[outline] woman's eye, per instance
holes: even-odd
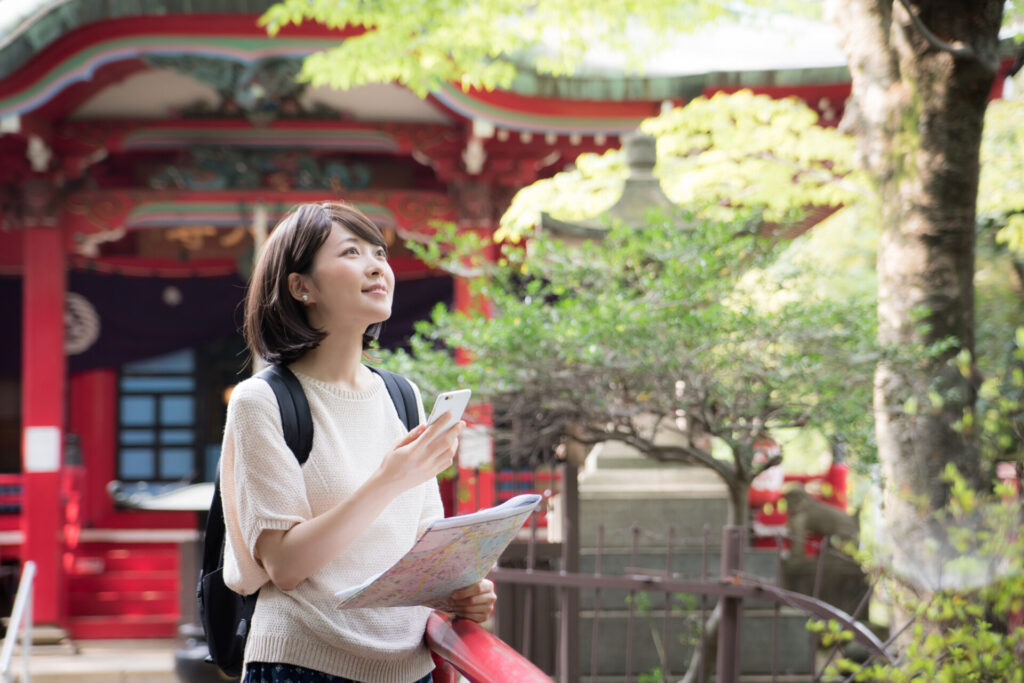
[[[387,258],[387,252],[384,248],[379,248],[376,253],[377,256],[383,258]]]
[[[356,254],[358,254],[358,251],[356,247],[349,247],[349,248],[343,251],[343,255]]]

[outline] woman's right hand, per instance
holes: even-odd
[[[291,590],[335,558],[368,528],[393,499],[405,491],[433,478],[450,465],[457,450],[459,438],[466,426],[462,421],[447,429],[440,420],[432,425],[416,427],[397,442],[371,478],[352,495],[347,497],[328,511],[299,523],[286,530],[264,529],[256,542],[256,557],[263,565],[274,584],[282,590]]]
[[[446,427],[442,419],[430,425],[419,425],[402,437],[384,458],[378,471],[379,476],[385,484],[395,487],[396,495],[435,477],[451,465],[459,444],[459,439],[467,424],[461,420],[453,426]]]

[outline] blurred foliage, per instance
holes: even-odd
[[[668,46],[678,35],[718,21],[749,21],[757,10],[812,15],[819,13],[816,3],[803,3],[792,0],[743,0],[726,4],[711,0],[621,0],[617,2],[584,2],[580,0],[422,0],[413,4],[402,0],[284,0],[270,7],[259,22],[273,35],[286,26],[312,20],[333,28],[366,27],[366,33],[347,37],[338,47],[307,58],[301,76],[315,84],[345,89],[368,83],[401,83],[423,98],[442,83],[456,83],[465,88],[508,88],[521,67],[548,74],[565,76],[579,67],[588,51],[599,45],[603,52],[624,55],[629,69],[639,71],[645,58]]]
[[[658,157],[656,172],[667,196],[675,203],[708,218],[727,221],[756,208],[767,222],[796,226],[812,207],[842,208],[857,203],[869,194],[862,173],[854,169],[854,139],[833,129],[818,126],[818,115],[798,98],[775,99],[745,91],[698,98],[643,122],[640,129],[656,137]],[[497,238],[516,240],[534,230],[542,210],[564,221],[598,216],[617,201],[628,171],[623,150],[612,150],[601,155],[581,154],[574,168],[535,183],[518,192],[501,222]]]
[[[552,458],[568,438],[587,443],[616,438],[652,456],[709,466],[731,485],[745,486],[757,472],[752,463],[753,445],[764,431],[777,427],[814,425],[836,439],[868,451],[871,431],[871,376],[875,362],[873,302],[866,297],[848,297],[840,306],[819,292],[796,291],[796,277],[775,275],[768,269],[788,243],[761,235],[761,220],[753,214],[725,223],[680,212],[637,228],[611,225],[605,241],[568,247],[547,235],[534,236],[527,247],[505,243],[495,264],[478,257],[485,243],[473,235],[456,235],[454,227],[420,252],[425,261],[478,273],[473,289],[493,306],[493,316],[436,308],[429,321],[419,324],[409,354],[398,352],[388,366],[412,377],[429,393],[457,386],[473,387],[475,398],[491,402],[509,426],[504,445],[537,460]],[[713,436],[728,447],[729,461],[717,460],[697,436]],[[656,445],[654,435],[660,428],[683,434],[681,446]],[[456,348],[475,360],[464,366],[451,361]]]
[[[981,382],[978,392],[978,399],[973,410],[966,411],[958,428],[972,430],[980,436],[981,454],[985,468],[992,472],[997,462],[1005,460],[1020,461],[1024,452],[1024,364],[1024,326],[1017,328],[1011,338],[1010,351],[1005,358],[1005,365]],[[961,356],[961,372],[970,373],[967,361],[970,356]]]
[[[648,628],[652,644],[658,656],[660,665],[647,672],[640,673],[637,678],[637,683],[664,683],[663,669],[668,670],[668,654],[663,647],[663,636],[657,623],[661,620],[655,616],[654,600],[648,591],[640,591],[627,596],[626,604],[639,611]],[[682,632],[669,637],[669,643],[673,640],[691,649],[700,643],[702,625],[700,603],[695,595],[684,593],[665,594],[664,599],[670,614],[681,619]],[[665,605],[660,605],[659,609],[665,609]]]
[[[935,584],[921,587],[928,596],[925,600],[887,563],[889,553],[881,547],[859,551],[859,558],[869,573],[902,581],[903,585],[893,583],[894,598],[914,620],[895,663],[860,664],[842,657],[828,668],[826,675],[854,681],[916,682],[1024,682],[1024,535],[1021,530],[1024,519],[1021,499],[1011,485],[999,484],[991,495],[971,489],[953,466],[948,467],[943,478],[950,488],[950,504],[936,513],[927,526],[929,532],[918,539],[901,538],[900,543],[918,543],[917,561],[930,567]],[[847,642],[852,635],[835,625],[811,622],[808,628],[822,634],[824,644]]]
[[[978,254],[976,270],[976,351],[974,359],[980,383],[976,407],[965,415],[962,427],[979,433],[982,461],[989,469],[999,460],[1021,460],[1024,454],[1024,305],[1024,147],[1024,78],[1024,72],[1013,79],[1012,88],[1018,93],[1013,99],[993,101],[988,107],[982,141],[978,217]],[[961,371],[969,371],[962,358]]]
[[[876,292],[874,267],[879,229],[875,204],[860,172],[853,169],[853,140],[833,129],[818,127],[816,113],[795,97],[779,100],[743,91],[698,99],[646,121],[641,128],[657,137],[658,173],[668,197],[701,218],[728,221],[755,212],[779,234],[806,229],[811,223],[800,223],[812,206],[827,206],[836,211],[810,230],[778,245],[777,258],[762,271],[753,268],[745,277],[784,280],[790,285],[783,290],[771,287],[752,295],[769,308],[784,298],[825,297],[841,307],[849,299],[859,302],[872,301]],[[618,199],[628,171],[623,150],[614,150],[601,155],[581,154],[574,168],[520,190],[503,218],[496,238],[514,242],[532,234],[543,210],[565,221],[597,217]],[[821,471],[821,431],[806,429],[778,430],[789,471]],[[875,462],[872,440],[862,429],[854,447],[861,462]]]
[[[982,142],[978,213],[983,224],[998,230],[996,240],[1016,255],[1024,257],[1024,152],[1024,99],[992,101],[987,109]]]

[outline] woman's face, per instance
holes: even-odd
[[[316,253],[308,278],[309,300],[306,304],[310,322],[314,327],[328,331],[359,327],[360,334],[370,325],[390,318],[394,287],[394,274],[387,261],[386,249],[362,239],[347,229],[335,223],[328,238]]]

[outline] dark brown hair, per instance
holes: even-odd
[[[245,300],[245,316],[243,332],[250,353],[270,364],[285,365],[297,360],[307,351],[317,347],[327,333],[310,325],[304,306],[290,295],[287,276],[292,273],[309,274],[315,255],[328,238],[333,224],[338,224],[369,243],[386,248],[384,233],[368,218],[354,207],[341,202],[331,202],[309,203],[297,206],[282,218],[268,238],[260,254],[250,280]],[[380,323],[369,326],[363,337],[364,350],[378,336]]]

